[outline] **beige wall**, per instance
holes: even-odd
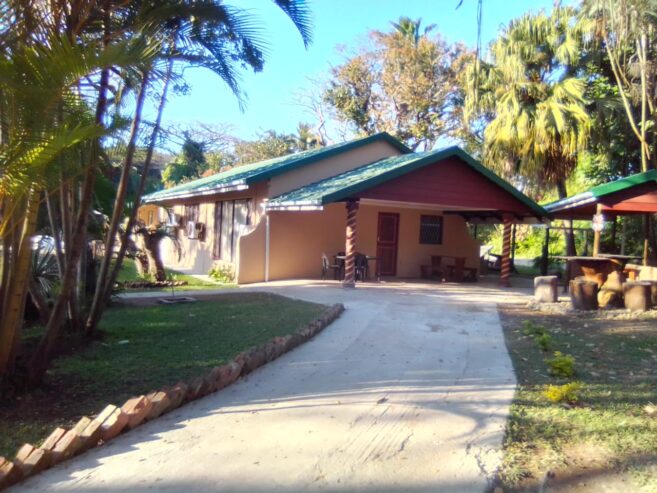
[[[207,274],[212,267],[215,261],[212,254],[214,238],[214,214],[216,201],[243,199],[252,199],[254,204],[253,223],[255,227],[259,222],[263,212],[261,204],[266,195],[267,185],[263,183],[244,191],[228,193],[200,198],[204,201],[189,199],[171,206],[176,214],[184,217],[185,204],[199,203],[199,222],[204,224],[206,232],[204,241],[196,239],[188,239],[185,232],[179,229],[178,237],[182,252],[179,259],[171,240],[165,240],[161,243],[163,261],[167,267],[195,274]],[[239,246],[236,255],[236,262],[239,255]]]
[[[374,162],[384,158],[401,154],[399,150],[385,141],[377,141],[368,145],[351,150],[301,167],[297,169],[272,178],[270,184],[269,197],[273,198],[282,194],[321,180]]]
[[[328,205],[323,211],[307,212],[270,212],[270,280],[297,278],[319,278],[321,274],[321,254],[326,253],[330,258],[339,251],[344,250],[346,213],[344,203]],[[400,214],[397,278],[417,278],[420,274],[420,265],[428,265],[431,255],[449,255],[466,257],[466,266],[479,268],[479,243],[469,235],[465,221],[458,216],[444,215],[443,245],[420,245],[419,240],[420,214],[441,215],[438,211],[416,209],[362,205],[358,213],[357,250],[368,255],[376,255],[378,212],[394,212]],[[264,281],[265,235],[265,222],[263,221],[251,235],[242,237],[240,244],[240,283]],[[445,259],[444,263],[451,263],[451,259]]]

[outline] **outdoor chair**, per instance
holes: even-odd
[[[365,281],[369,276],[369,272],[367,256],[361,253],[356,253],[355,258],[355,270],[356,280]]]
[[[326,254],[322,254],[322,280],[326,280],[329,270],[333,270],[333,278],[339,281],[343,267],[341,262],[335,263],[336,264],[331,264]]]

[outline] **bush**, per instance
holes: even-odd
[[[230,264],[222,263],[216,263],[208,273],[209,277],[218,282],[223,283],[229,284],[234,282],[235,276],[233,268]]]
[[[541,334],[543,335],[537,336],[535,337],[535,341],[541,350],[546,352],[550,350],[552,346],[551,336],[546,333]]]
[[[546,389],[543,391],[543,395],[549,400],[554,403],[561,403],[563,402],[573,404],[579,400],[579,394],[583,386],[581,382],[571,382],[566,384],[557,386],[553,385],[548,385]]]
[[[564,354],[558,351],[554,352],[554,358],[545,360],[545,361],[549,367],[550,374],[555,377],[566,378],[573,376],[575,373],[574,366],[575,360],[573,356]]]
[[[538,337],[542,336],[546,334],[546,329],[539,325],[537,325],[530,321],[524,320],[522,325],[524,334],[528,336],[534,337]]]

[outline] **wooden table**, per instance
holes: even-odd
[[[454,265],[445,265],[446,268],[451,270],[449,271],[448,278],[457,282],[462,282],[465,277],[465,272],[472,276],[472,281],[476,280],[476,275],[477,269],[473,268],[465,267],[466,257],[458,256],[446,255],[442,255],[442,258],[449,258],[454,259]]]
[[[596,257],[574,256],[555,256],[554,258],[567,261],[566,276],[566,282],[564,288],[566,291],[570,280],[574,277],[573,272],[575,269],[579,269],[586,280],[593,281],[597,283],[600,288],[602,286],[611,272],[622,272],[625,263],[621,260],[600,256]]]

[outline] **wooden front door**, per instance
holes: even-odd
[[[376,254],[378,266],[377,267],[378,274],[384,276],[395,276],[396,274],[398,239],[399,213],[379,213],[378,217],[377,250]]]

